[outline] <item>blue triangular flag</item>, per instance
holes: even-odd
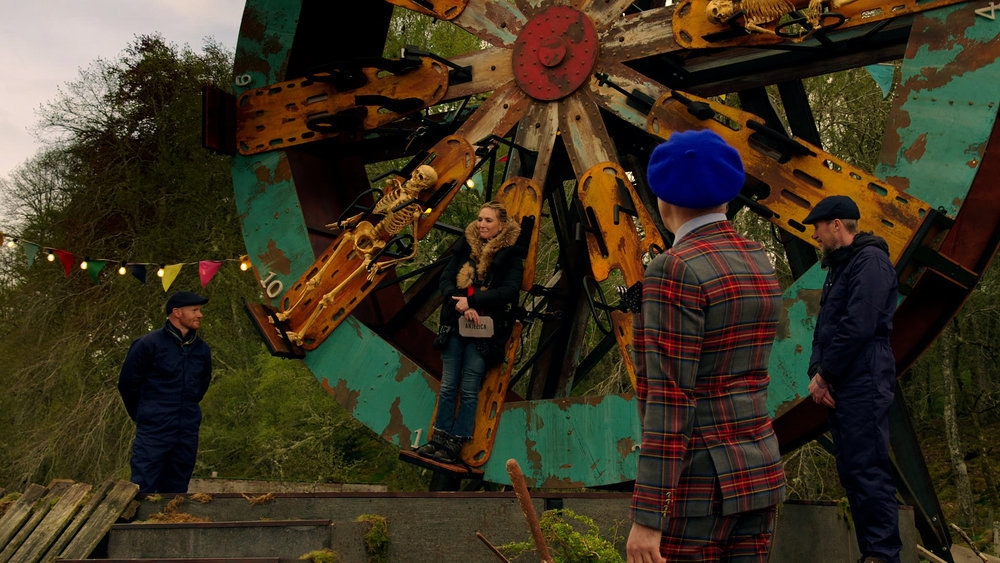
[[[128,271],[137,279],[144,284],[146,283],[146,266],[143,264],[129,264],[127,267]]]
[[[883,98],[888,96],[892,86],[894,73],[894,66],[883,64],[867,65],[866,69],[881,89],[883,94]]]

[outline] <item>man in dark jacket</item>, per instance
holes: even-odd
[[[118,388],[129,416],[137,425],[131,460],[132,481],[140,486],[140,493],[183,493],[187,491],[195,463],[201,414],[199,403],[205,394],[211,379],[211,353],[209,347],[197,334],[202,316],[201,306],[209,300],[186,290],[172,294],[166,304],[167,323],[132,343],[120,374]]]
[[[898,530],[898,508],[889,456],[888,410],[893,400],[895,380],[895,360],[889,343],[897,299],[897,277],[884,239],[856,229],[860,213],[856,203],[846,196],[830,196],[819,202],[803,222],[815,226],[814,236],[824,253],[823,266],[829,269],[820,300],[821,305],[815,328],[809,372],[811,379],[808,390],[815,401],[829,408],[828,421],[835,444],[838,472],[852,510],[857,538],[864,563],[899,561],[901,542]]]

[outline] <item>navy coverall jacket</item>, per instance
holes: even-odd
[[[880,557],[889,562],[898,561],[901,545],[898,533],[898,508],[889,456],[888,411],[895,395],[895,360],[890,345],[893,318],[898,298],[896,273],[888,254],[888,246],[882,238],[868,233],[858,233],[851,245],[832,252],[823,260],[829,271],[822,293],[820,311],[817,318],[810,364],[810,377],[818,372],[832,386],[836,407],[829,411],[828,421],[835,442],[838,473],[847,493],[856,525],[855,532],[863,555]]]
[[[168,321],[163,328],[151,332],[132,343],[120,374],[118,388],[128,414],[136,424],[136,437],[133,445],[132,466],[132,481],[140,485],[140,493],[169,493],[186,492],[196,458],[201,412],[198,404],[205,394],[211,379],[211,353],[208,345],[192,329],[185,337]]]

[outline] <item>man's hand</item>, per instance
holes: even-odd
[[[835,402],[831,393],[832,387],[817,373],[812,379],[808,387],[810,394],[815,402],[830,408],[835,408]]]
[[[647,527],[637,523],[633,523],[629,536],[627,544],[627,549],[628,563],[666,563],[666,559],[660,555],[661,530]]]
[[[460,313],[465,313],[465,311],[469,309],[469,306],[467,297],[459,297],[453,296],[452,298],[455,302],[455,309]]]

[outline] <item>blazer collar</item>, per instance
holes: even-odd
[[[673,245],[675,248],[683,238],[699,228],[712,223],[728,221],[728,219],[724,213],[709,213],[691,219],[679,227],[675,236]]]

